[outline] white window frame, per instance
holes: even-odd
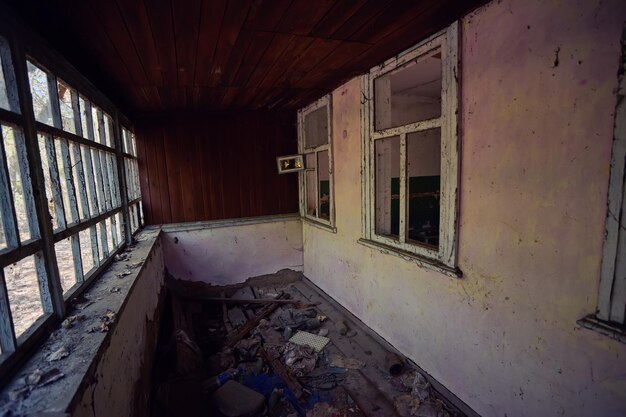
[[[626,101],[626,76],[620,74],[615,116],[614,133],[607,207],[607,214],[605,222],[605,236],[600,277],[597,312],[579,321],[581,325],[593,329],[618,340],[626,343],[626,254],[624,250],[626,246],[626,176]],[[626,49],[623,48],[620,64],[620,68],[626,68]],[[622,45],[626,45],[626,38],[622,38]]]
[[[317,225],[323,226],[335,232],[335,208],[333,156],[332,143],[333,132],[332,127],[332,102],[331,95],[329,94],[314,102],[308,106],[299,110],[297,115],[298,125],[298,152],[302,154],[305,165],[305,169],[299,173],[299,190],[300,212],[301,217]],[[306,166],[306,155],[311,154],[315,154],[315,158],[316,184],[319,184],[319,172],[317,169],[318,153],[327,151],[329,160],[329,192],[330,196],[329,207],[329,219],[327,220],[307,213],[307,204],[306,173],[311,168]],[[306,148],[305,127],[305,117],[309,114],[323,107],[326,107],[326,111],[328,126],[328,142],[322,145]],[[319,213],[319,193],[317,190],[316,195],[316,213]]]
[[[362,243],[378,247],[382,246],[386,251],[414,259],[420,264],[430,266],[449,275],[461,276],[456,266],[457,224],[459,160],[458,119],[459,66],[458,44],[459,23],[455,22],[450,26],[395,57],[372,69],[362,77],[362,88],[363,92],[362,109],[363,164],[362,175]],[[375,221],[375,140],[400,135],[400,178],[406,178],[406,137],[409,133],[422,131],[437,127],[441,128],[441,186],[439,243],[438,250],[417,244],[409,243],[406,237],[406,204],[400,204],[399,240],[376,234]],[[375,113],[374,80],[440,47],[442,58],[442,111],[440,117],[376,131],[375,122]],[[400,200],[406,201],[406,181],[400,180]]]

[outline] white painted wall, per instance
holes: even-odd
[[[300,219],[295,216],[278,216],[274,218],[263,218],[217,222],[207,222],[197,225],[183,224],[179,228],[164,226],[163,241],[165,264],[169,272],[174,278],[194,281],[200,281],[217,285],[225,285],[242,282],[250,277],[273,273],[286,268],[301,271],[303,263],[302,238],[302,227]]]
[[[622,25],[626,19],[626,3],[618,0],[601,1],[503,0],[491,2],[462,20],[460,227],[458,253],[463,279],[454,279],[357,243],[361,235],[361,191],[360,82],[356,78],[333,92],[334,171],[337,234],[303,224],[305,275],[417,363],[484,417],[547,416],[626,416],[626,345],[579,326],[575,322],[596,309],[606,205]]]

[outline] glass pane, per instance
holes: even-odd
[[[56,216],[57,209],[54,202],[52,187],[51,172],[50,162],[48,156],[46,148],[46,137],[38,133],[39,150],[42,163],[42,168],[44,176],[44,184],[48,209],[49,214],[52,221],[53,229],[58,229],[59,225],[57,215]]]
[[[311,216],[317,216],[316,207],[317,191],[316,182],[317,184],[316,163],[316,157],[315,153],[306,154],[306,159],[305,163],[306,169],[305,183],[306,193],[306,213]]]
[[[63,159],[63,153],[62,147],[67,144],[62,143],[62,139],[54,138],[57,162],[57,166],[59,174],[59,178],[66,222],[68,225],[73,223],[78,219],[73,219],[72,214],[70,199],[69,200],[68,179],[65,170],[65,165]]]
[[[97,241],[98,245],[98,259],[103,261],[104,257],[103,245],[102,242],[103,242],[102,237],[102,230],[101,223],[98,223],[95,228],[96,228]]]
[[[88,102],[84,98],[79,96],[79,103],[81,120],[82,132],[82,136],[85,138],[89,139],[89,124],[87,116],[88,114],[88,108],[87,110]]]
[[[98,212],[102,213],[106,210],[106,206],[103,187],[101,168],[100,157],[100,152],[96,149],[91,149],[91,153],[93,166],[94,170],[94,178],[96,186],[96,191],[99,210]]]
[[[94,265],[92,247],[91,230],[94,228],[89,228],[79,232],[79,238],[81,254],[82,265],[83,269],[83,274],[86,276],[93,269]]]
[[[60,275],[61,285],[64,293],[66,293],[77,281],[73,257],[71,238],[66,238],[54,244],[56,257]]]
[[[33,107],[35,118],[38,121],[53,126],[50,95],[48,84],[47,74],[42,70],[30,62],[27,63],[30,87],[33,103]]]
[[[17,338],[25,331],[44,313],[42,305],[37,273],[34,256],[29,256],[14,264],[5,267],[4,271],[8,296],[13,319],[16,336]]]
[[[408,219],[407,226],[407,240],[438,248],[439,238],[440,198],[440,174],[441,151],[440,128],[407,134],[407,199],[408,203],[407,214]]]
[[[81,146],[82,160],[83,158],[84,163],[83,165],[85,174],[85,178],[87,189],[87,195],[89,203],[90,212],[92,217],[96,216],[98,213],[97,199],[95,198],[96,194],[96,190],[93,166],[93,162],[91,156],[90,148],[85,146]]]
[[[319,151],[317,155],[318,178],[319,182],[318,188],[319,204],[319,213],[318,217],[328,220],[330,219],[330,200],[331,196],[330,189],[330,178],[329,155],[329,151]]]
[[[118,233],[119,238],[120,236],[119,242],[120,244],[124,242],[125,236],[124,226],[123,219],[121,212],[116,214],[117,219],[116,224],[117,222]]]
[[[101,139],[99,125],[98,113],[98,109],[94,106],[92,106],[92,123],[94,135],[94,141],[98,142],[99,143],[103,143]]]
[[[105,113],[106,114],[103,114],[104,121],[105,137],[105,141],[107,146],[114,147],[113,140],[111,132],[111,125],[112,121],[110,117]]]
[[[131,151],[132,155],[136,157],[137,155],[136,142],[136,138],[134,134],[135,133],[130,133],[131,143]]]
[[[441,87],[442,83],[441,62],[441,54],[438,49],[407,64],[400,68],[377,78],[374,82],[375,104],[375,122],[376,130],[380,130],[439,117],[441,116]]]
[[[107,245],[109,254],[113,252],[114,247],[115,247],[113,243],[113,234],[111,222],[109,218],[108,217],[105,221],[105,225],[107,234]]]
[[[305,115],[304,120],[304,125],[305,147],[308,148],[322,145],[328,143],[328,126],[327,107],[324,106]]]
[[[10,110],[10,106],[8,98],[4,71],[2,58],[0,55],[0,107],[6,110]],[[4,47],[0,42],[0,48]]]
[[[72,103],[72,94],[73,90],[68,86],[66,84],[59,81],[58,84],[58,94],[59,98],[60,110],[62,121],[62,126],[65,131],[70,132],[76,134],[76,127],[73,108]]]
[[[22,242],[32,238],[29,227],[28,214],[26,204],[30,200],[25,194],[19,162],[20,158],[18,156],[17,140],[23,140],[20,134],[16,139],[15,129],[9,126],[2,125],[2,136],[4,143],[4,148],[6,153],[7,163],[14,201],[15,214],[17,218],[19,235]],[[22,162],[27,165],[27,161]]]
[[[86,206],[88,211],[88,206],[86,186],[84,179],[83,163],[81,154],[80,145],[74,142],[70,142],[70,153],[72,169],[72,175],[76,194],[79,217],[83,220],[89,218],[88,212],[85,211]]]
[[[399,234],[399,225],[400,201],[399,197],[400,189],[400,136],[396,136],[375,141],[375,224],[375,228],[376,234],[394,238],[398,238]]]

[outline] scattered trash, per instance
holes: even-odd
[[[126,268],[129,269],[134,269],[142,265],[143,265],[144,262],[143,261],[139,261],[131,264],[126,265]]]
[[[318,355],[313,347],[300,345],[290,342],[285,345],[282,356],[284,364],[297,376],[303,376],[309,374],[314,369],[318,359]]]
[[[75,315],[69,316],[65,319],[62,321],[61,326],[66,329],[68,329],[72,327],[76,322],[80,322],[85,320],[87,316],[80,314],[82,315]]]
[[[391,376],[398,376],[403,372],[404,368],[404,361],[396,354],[392,352],[387,353],[385,358],[386,362],[386,366]]]
[[[46,360],[49,362],[57,361],[69,356],[70,353],[65,346],[63,346],[53,352],[46,357]]]
[[[339,410],[329,404],[322,402],[317,402],[311,410],[307,411],[306,417],[334,417],[340,415]]]
[[[115,255],[114,259],[117,261],[123,261],[128,259],[132,256],[130,254],[126,253],[121,253],[116,255]]]
[[[299,345],[312,347],[316,352],[320,352],[330,341],[329,338],[310,333],[309,332],[299,331],[293,336],[289,339],[289,342]]]
[[[360,369],[364,367],[365,363],[355,358],[349,358],[339,355],[332,355],[329,364],[330,367],[337,368],[356,369]]]
[[[128,270],[126,270],[120,273],[116,273],[115,276],[120,279],[124,278],[126,276],[130,275],[132,272]]]
[[[322,328],[318,331],[318,335],[324,337],[325,337],[329,334],[329,330],[326,328]]]
[[[47,385],[60,379],[64,377],[64,375],[59,369],[55,368],[51,368],[45,371],[37,369],[30,374],[26,376],[25,380],[27,384],[32,386],[41,387]]]
[[[400,416],[405,417],[416,416],[421,403],[419,399],[415,398],[410,394],[404,394],[395,398],[394,401],[395,408]]]
[[[236,417],[251,416],[260,414],[263,410],[265,406],[265,397],[261,394],[237,382],[230,380],[217,390],[212,397],[216,407],[223,416],[230,417]]]
[[[119,293],[121,290],[121,288],[119,287],[112,287],[110,290],[111,293]]]
[[[337,319],[335,322],[335,326],[338,331],[341,335],[346,335],[347,331],[348,333],[348,328],[344,320],[340,319]]]
[[[109,326],[115,322],[116,318],[116,313],[109,309],[107,309],[105,315],[100,317],[100,321],[101,321],[100,325],[91,327],[86,332],[91,333],[98,331],[103,332],[109,332]]]

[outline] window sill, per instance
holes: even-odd
[[[305,222],[310,225],[336,234],[337,232],[337,228],[328,224],[323,223],[315,220],[309,217],[304,216],[306,217],[302,217],[300,218]]]
[[[422,268],[429,269],[454,278],[462,278],[463,274],[460,269],[448,266],[436,260],[431,259],[409,252],[389,246],[370,240],[361,238],[356,242],[370,248],[376,249],[383,253],[397,256],[405,260],[415,263]]]
[[[589,315],[577,321],[577,325],[578,324],[583,327],[588,329],[593,330],[613,339],[626,344],[626,330],[625,326],[621,326],[611,323],[603,321],[599,319],[594,315]]]
[[[85,387],[100,360],[105,354],[127,307],[131,295],[158,245],[158,230],[143,232],[126,259],[113,261],[114,257],[109,258],[102,266],[105,270],[92,274],[91,284],[82,295],[77,298],[67,315],[79,318],[68,328],[62,327],[54,316],[43,318],[44,325],[37,327],[35,332],[51,332],[43,342],[40,338],[29,338],[20,351],[12,353],[20,355],[19,360],[22,364],[16,374],[4,381],[0,394],[0,415],[18,407],[28,415],[36,415],[43,411],[63,413],[75,406],[83,394]],[[61,380],[46,385],[28,384],[25,377],[34,373],[38,369],[45,372],[55,370],[62,375]],[[61,347],[67,348],[68,356],[52,363],[47,357]],[[115,318],[105,333],[100,330],[102,323],[101,318],[107,316],[109,310],[115,313]],[[131,273],[120,278],[118,274],[127,272]]]

